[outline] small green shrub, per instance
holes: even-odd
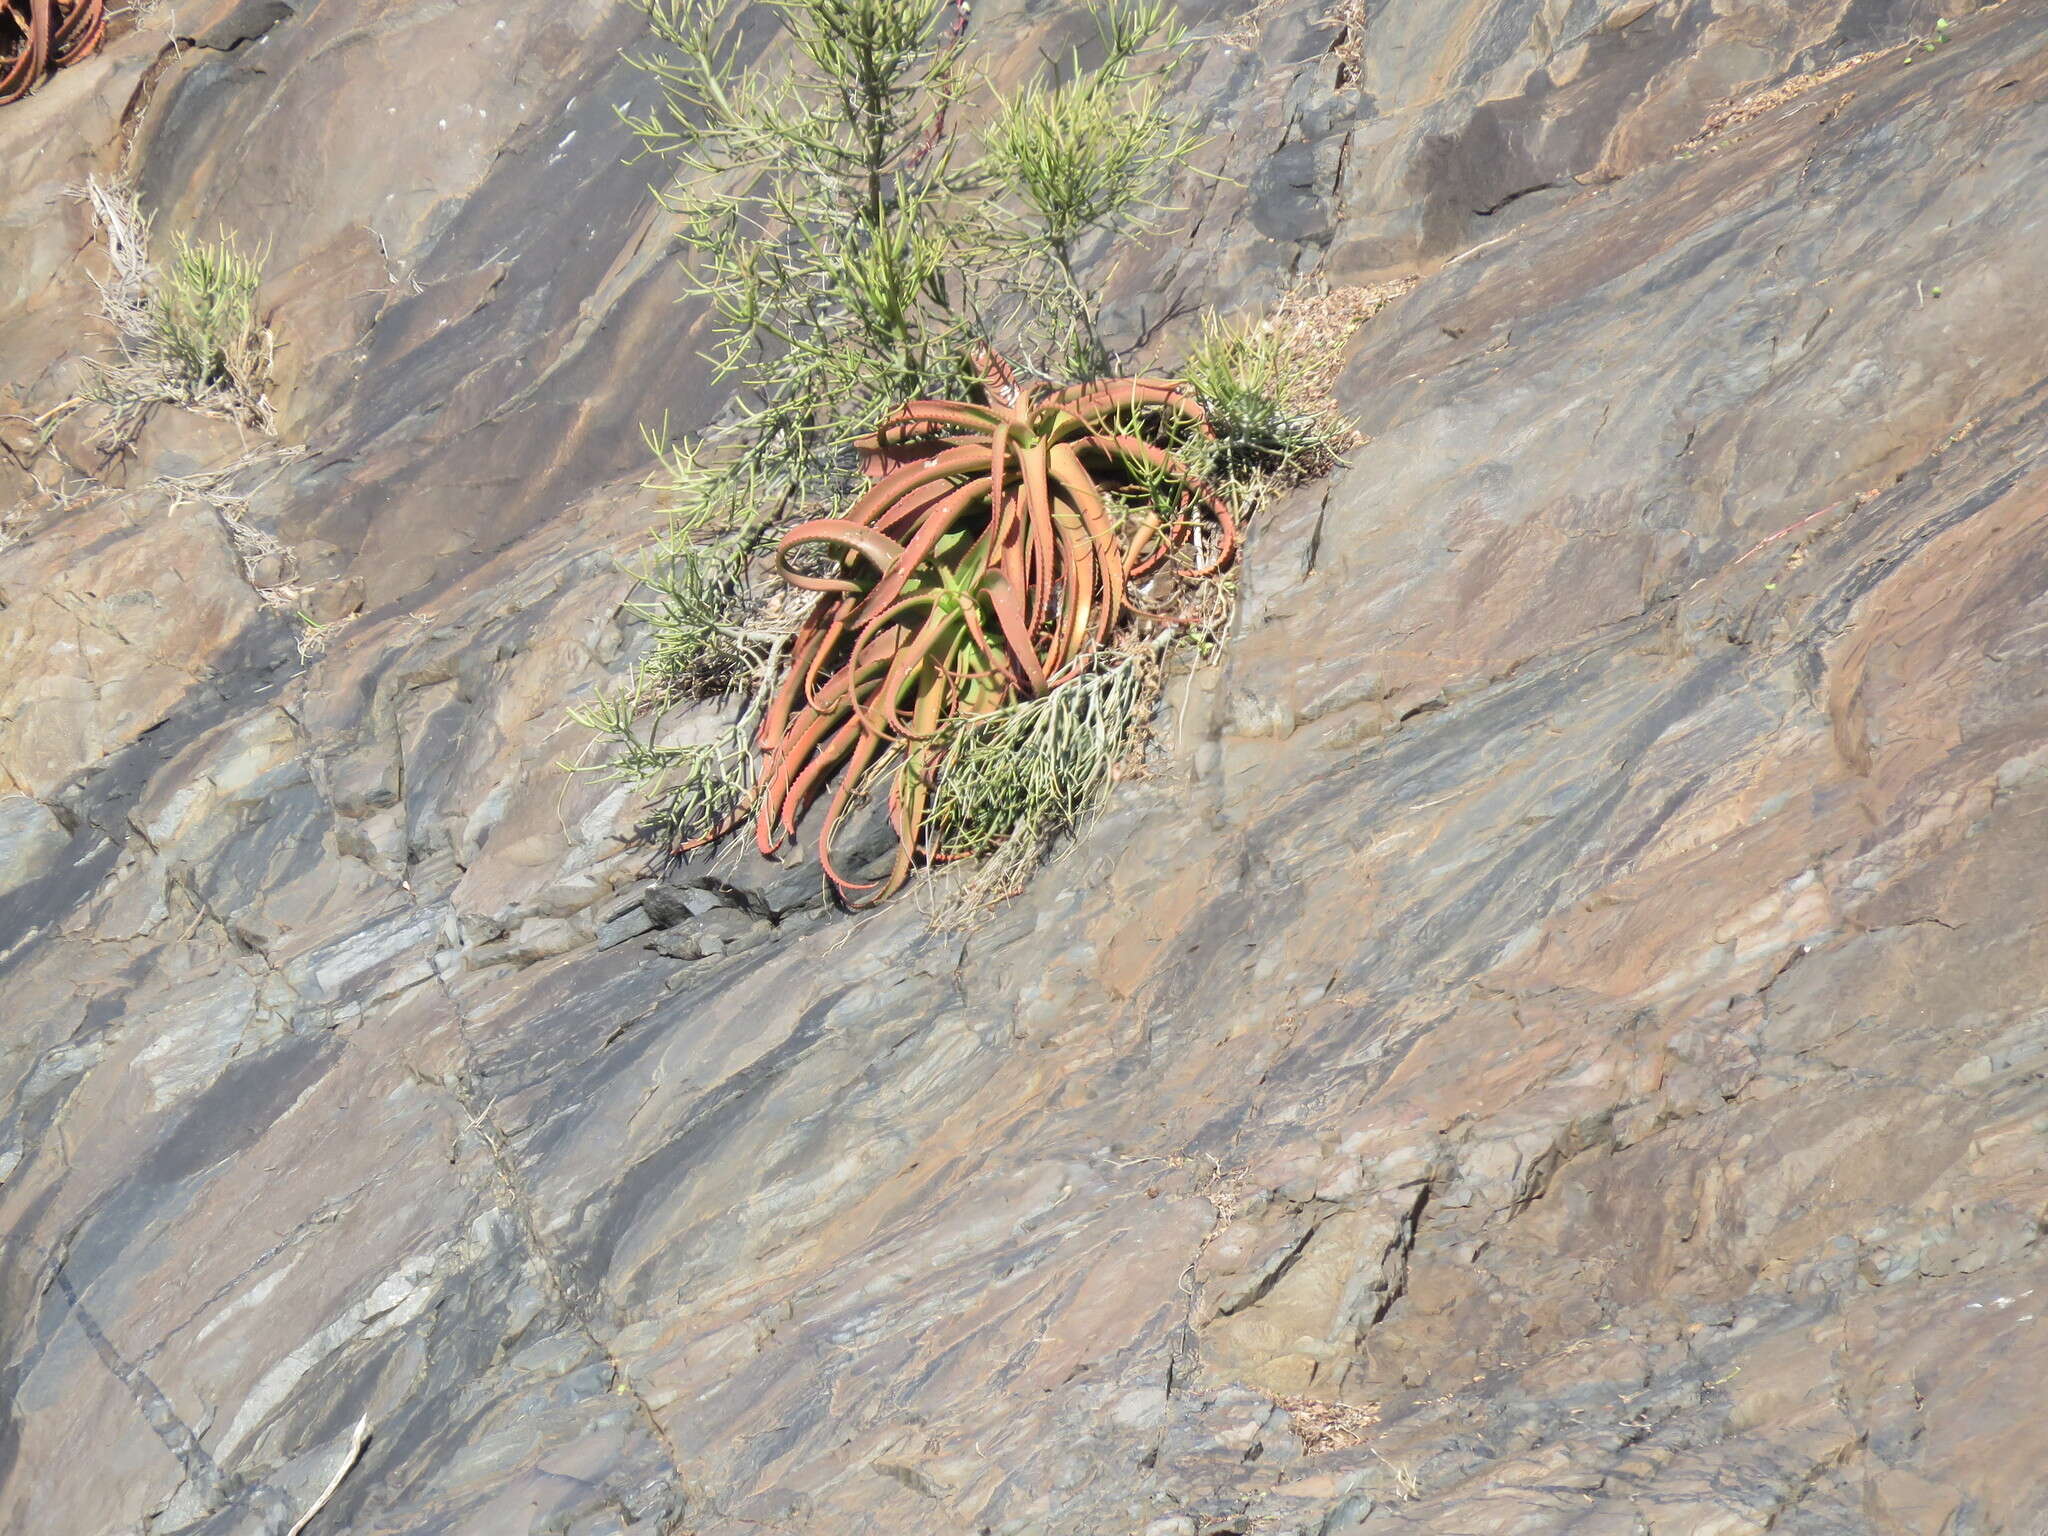
[[[1160,53],[1175,54],[1185,45],[1186,33],[1157,2],[1114,6],[1096,16],[1105,59],[1092,71],[1083,68],[1077,52],[1057,79],[1035,81],[1001,103],[985,136],[988,168],[1026,205],[1051,256],[1070,270],[1073,243],[1080,235],[1145,205],[1162,176],[1181,163],[1198,142],[1182,119],[1164,106],[1165,71],[1140,69],[1143,61]]]
[[[239,251],[232,236],[225,235],[217,242],[195,242],[182,235],[173,236],[173,254],[149,299],[149,343],[171,385],[196,401],[216,392],[248,393],[260,384],[269,352],[256,321],[255,298],[260,278],[258,260]]]
[[[170,260],[159,270],[148,257],[149,226],[132,191],[91,180],[86,184],[112,271],[100,287],[102,313],[114,335],[114,354],[95,363],[87,395],[108,408],[109,422],[102,437],[113,448],[130,442],[153,407],[170,404],[227,415],[268,431],[273,417],[263,393],[272,358],[272,337],[258,322],[255,306],[262,256],[243,252],[231,234],[209,243],[175,235]]]
[[[788,48],[784,67],[748,71],[732,67],[733,10],[721,0],[643,0],[653,45],[632,59],[657,85],[660,98],[644,113],[622,115],[646,152],[671,170],[656,194],[677,220],[687,278],[710,305],[719,331],[713,361],[736,385],[738,412],[712,444],[691,445],[692,476],[745,475],[755,490],[807,499],[845,490],[851,440],[910,398],[960,395],[972,384],[974,344],[993,339],[1037,364],[1086,351],[1094,335],[1093,313],[1072,273],[1072,243],[1084,233],[1142,217],[1194,141],[1161,106],[1160,84],[1185,40],[1160,0],[1112,0],[1098,16],[1104,57],[1092,71],[1071,60],[1063,83],[1030,87],[1008,104],[979,100],[997,122],[983,143],[960,129],[971,99],[988,95],[966,55],[960,24],[946,22],[953,0],[775,0],[769,8]]]
[[[1077,52],[1059,79],[1037,81],[1001,103],[986,133],[986,164],[1026,212],[1035,243],[1063,285],[1061,309],[1070,326],[1060,353],[1072,376],[1093,376],[1111,372],[1114,362],[1094,325],[1094,304],[1074,269],[1074,245],[1086,232],[1111,226],[1148,205],[1165,176],[1186,160],[1199,141],[1182,119],[1164,105],[1165,70],[1142,68],[1148,60],[1176,56],[1185,45],[1186,33],[1161,5],[1143,2],[1110,8],[1096,17],[1105,59],[1093,72],[1084,70]]]

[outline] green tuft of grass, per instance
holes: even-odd
[[[1161,182],[1201,142],[1184,121],[1165,106],[1165,69],[1147,73],[1140,63],[1149,57],[1169,59],[1186,48],[1186,32],[1158,0],[1115,0],[1095,16],[1105,59],[1094,71],[1084,70],[1077,52],[1063,78],[1032,83],[1001,101],[985,139],[990,171],[1014,194],[1065,271],[1074,241],[1090,228],[1111,225],[1132,210],[1154,207]]]
[[[1215,439],[1209,450],[1208,472],[1226,483],[1272,475],[1287,480],[1305,478],[1328,468],[1353,439],[1352,429],[1335,411],[1295,328],[1271,322],[1226,322],[1212,315],[1205,318],[1203,334],[1180,370],[1180,378],[1208,412]]]
[[[1138,765],[1159,695],[1160,665],[1166,641],[1100,653],[1089,671],[1044,695],[951,727],[935,786],[931,822],[947,840],[949,857],[977,857],[974,871],[961,881],[928,881],[921,904],[934,930],[968,930],[1025,887],[1062,837],[1073,835],[1104,801],[1114,782]]]

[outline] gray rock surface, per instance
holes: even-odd
[[[1299,275],[1421,278],[1359,335],[1339,391],[1371,441],[1255,531],[1238,636],[1222,668],[1175,679],[1176,734],[1075,848],[981,930],[941,939],[908,901],[854,920],[748,898],[719,864],[652,891],[626,796],[556,766],[586,749],[563,710],[618,675],[638,642],[613,556],[646,522],[638,423],[716,409],[658,222],[615,123],[635,17],[611,5],[222,4],[146,15],[0,120],[0,1310],[0,1531],[266,1534],[329,1533],[915,1532],[1055,1536],[2024,1533],[2046,1530],[2048,918],[2048,329],[2048,8],[2023,0],[1960,16],[1937,48],[1926,4],[1484,1],[1195,12],[1210,37],[1185,88],[1213,135],[1172,229],[1105,265],[1126,331],[1167,337],[1199,303],[1262,304]],[[214,505],[161,483],[259,447],[218,424],[162,417],[128,459],[96,458],[84,415],[40,438],[94,345],[91,231],[68,189],[93,170],[136,177],[160,224],[268,238],[282,437],[310,450],[252,486],[244,517],[294,550],[309,612],[342,620],[307,662]],[[1076,13],[990,5],[974,24],[1018,63],[1073,32]]]

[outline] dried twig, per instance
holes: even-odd
[[[285,1536],[299,1536],[331,1499],[348,1473],[357,1463],[365,1446],[370,1438],[369,1419],[365,1416],[358,1420],[353,1430],[349,1450],[323,1490],[287,1532]]]

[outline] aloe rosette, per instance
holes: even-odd
[[[1047,692],[1074,678],[1131,617],[1172,624],[1179,616],[1158,604],[1180,583],[1210,576],[1233,560],[1238,532],[1229,507],[1167,443],[1208,431],[1204,411],[1170,380],[1143,378],[1101,380],[1060,388],[1018,388],[999,360],[989,359],[982,401],[912,401],[858,445],[874,482],[844,514],[801,522],[781,536],[774,559],[783,579],[819,596],[792,638],[786,666],[758,732],[761,767],[753,809],[757,847],[771,855],[794,836],[805,813],[830,790],[819,834],[820,863],[845,900],[858,905],[900,890],[920,856],[936,861],[968,851],[932,846],[926,814],[950,726]],[[887,805],[899,846],[887,878],[863,884],[833,866],[834,835],[856,794],[893,762]]]

